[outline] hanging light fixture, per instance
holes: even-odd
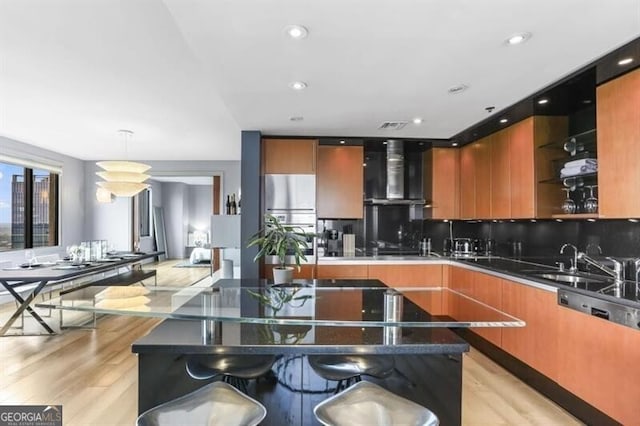
[[[151,167],[142,163],[127,161],[103,161],[95,163],[103,170],[95,173],[105,181],[96,182],[98,186],[116,196],[125,197],[131,197],[150,186],[144,182],[151,176],[145,174]],[[118,130],[124,139],[125,151],[125,160],[128,156],[127,150],[129,141],[133,135],[132,130]]]
[[[114,195],[109,191],[99,186],[96,190],[96,200],[100,203],[112,203],[114,199]]]

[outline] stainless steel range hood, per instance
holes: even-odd
[[[423,199],[421,182],[422,180],[422,169],[421,165],[417,166],[414,162],[407,163],[404,141],[391,139],[386,141],[386,151],[383,159],[386,165],[376,169],[378,173],[377,179],[384,180],[386,192],[382,194],[378,191],[365,199],[365,204],[382,205],[426,205],[425,200]],[[420,190],[416,192],[412,187],[412,181],[421,181],[416,183],[420,185]],[[406,197],[407,193],[411,193],[412,197]],[[409,185],[408,189],[405,185]]]
[[[386,145],[387,149],[387,165],[386,169],[387,173],[386,198],[390,200],[399,200],[404,198],[404,158],[403,141],[397,140],[388,140]]]

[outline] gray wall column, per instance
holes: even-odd
[[[261,133],[258,131],[241,131],[241,187],[242,191],[241,232],[241,278],[246,279],[259,278],[259,264],[253,261],[254,258],[258,251],[257,247],[246,248],[246,243],[251,235],[259,230],[261,223],[260,200],[260,178],[261,156]]]

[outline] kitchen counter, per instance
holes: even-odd
[[[445,265],[459,267],[489,274],[501,278],[550,292],[557,293],[559,289],[564,289],[633,308],[640,308],[640,301],[633,290],[636,282],[626,281],[623,286],[625,290],[620,297],[583,288],[579,285],[571,285],[540,277],[542,273],[554,274],[560,272],[557,267],[549,266],[557,259],[553,258],[512,259],[494,256],[402,256],[387,255],[383,256],[326,257],[318,257],[317,265],[418,265],[422,264]],[[581,271],[580,274],[593,277],[605,284],[598,287],[607,287],[613,284],[613,280],[607,276],[592,274],[588,275]],[[563,274],[570,274],[565,270]]]

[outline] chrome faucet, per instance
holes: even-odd
[[[573,273],[577,272],[577,268],[578,254],[579,252],[576,246],[572,245],[573,244],[565,243],[567,244],[563,244],[560,250],[560,254],[564,254],[564,252],[565,248],[569,247],[573,249],[574,251],[574,255],[573,259],[570,259],[570,267],[568,271],[571,273]]]
[[[579,252],[577,256],[578,260],[582,260],[591,265],[606,273],[614,278],[615,294],[618,298],[623,282],[623,273],[622,262],[610,257],[605,257],[613,263],[613,269],[606,266],[596,261],[588,256],[584,252]]]

